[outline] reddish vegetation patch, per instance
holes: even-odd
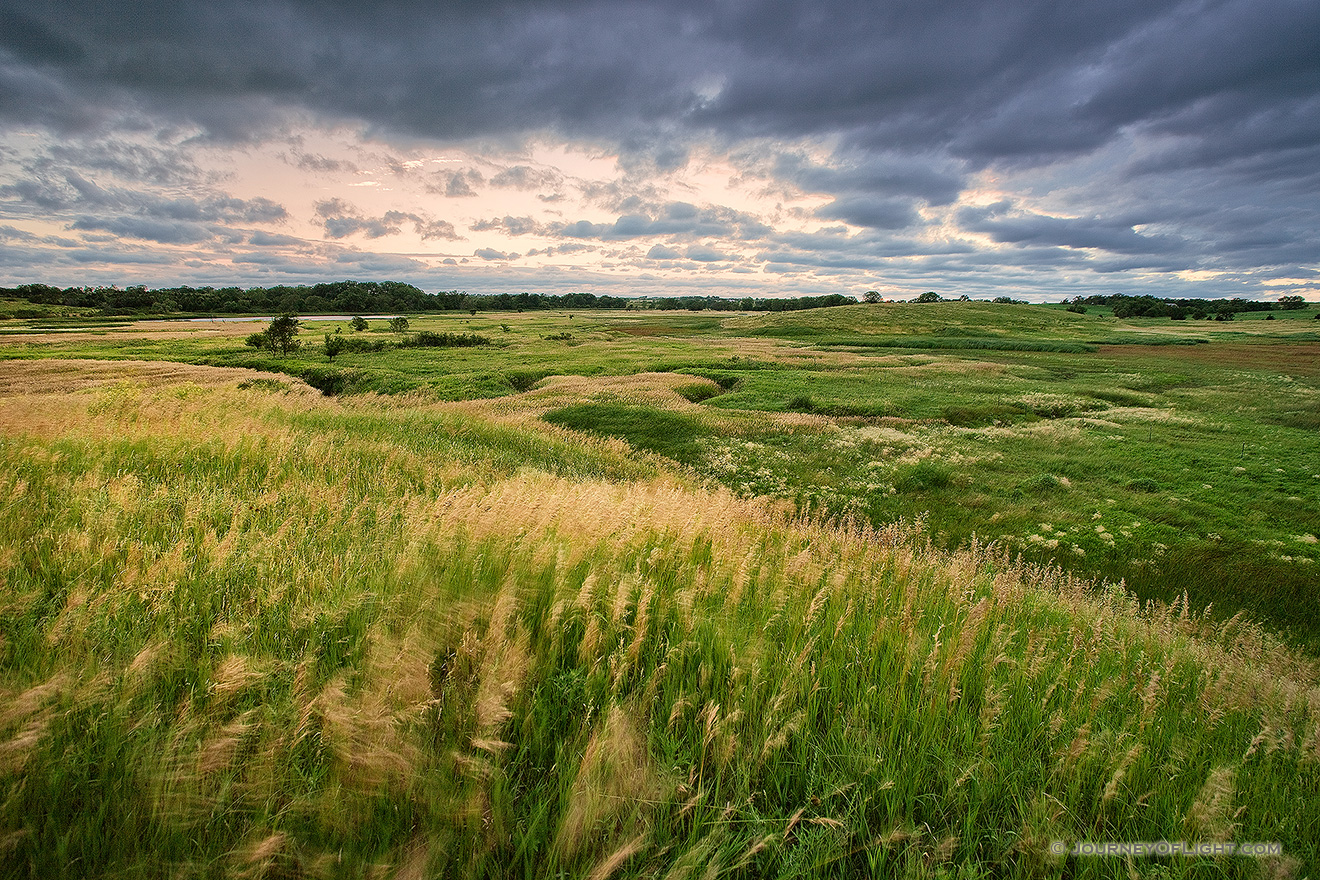
[[[659,324],[622,324],[609,326],[608,330],[619,332],[636,337],[675,336],[688,336],[698,332],[688,328]]]
[[[1118,345],[1100,346],[1099,352],[1111,356],[1130,356],[1145,359],[1161,358],[1183,362],[1195,362],[1213,366],[1270,371],[1295,376],[1320,377],[1320,343],[1259,344],[1241,343],[1211,343],[1193,346],[1179,345],[1162,346]]]

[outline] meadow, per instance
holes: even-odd
[[[14,327],[0,338],[0,571],[0,871],[5,876],[536,876],[1303,877],[1320,863],[1320,621],[1314,609],[1320,506],[1320,344],[1310,310],[1267,322],[1122,321],[1043,307],[948,303],[862,306],[756,317],[638,312],[451,315],[413,320],[410,333],[478,334],[490,342],[464,348],[407,346],[378,319],[362,334],[334,321],[305,327],[303,348],[284,359],[242,344],[259,324],[148,322],[119,326]],[[1056,855],[1056,841],[1277,842],[1275,855],[1135,858]],[[336,333],[388,344],[327,359],[320,340]]]

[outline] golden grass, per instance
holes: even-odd
[[[352,828],[353,810],[380,791],[408,791],[429,761],[452,767],[462,781],[448,805],[486,841],[501,839],[503,771],[519,735],[515,722],[538,660],[525,614],[531,590],[517,573],[551,571],[550,621],[583,620],[576,661],[604,678],[613,700],[585,722],[580,755],[565,756],[566,799],[549,830],[556,858],[585,875],[608,877],[652,856],[652,819],[665,809],[742,821],[741,805],[706,803],[713,777],[742,762],[762,768],[787,759],[819,712],[847,714],[851,706],[811,708],[823,685],[822,657],[881,655],[931,720],[962,710],[968,684],[985,686],[971,721],[974,757],[948,773],[958,791],[997,771],[995,745],[1016,699],[1046,713],[1060,688],[1074,688],[1075,712],[1054,711],[1042,724],[1052,778],[1062,781],[1087,768],[1102,774],[1101,811],[1131,804],[1155,720],[1184,712],[1206,731],[1244,713],[1260,727],[1243,752],[1320,763],[1320,664],[1239,617],[1221,624],[1181,603],[1144,606],[1117,587],[1104,591],[1055,569],[1018,565],[993,545],[937,554],[910,523],[885,528],[797,519],[782,509],[666,474],[629,481],[565,478],[529,469],[504,474],[370,439],[320,436],[291,427],[286,415],[324,407],[386,414],[398,407],[238,389],[235,375],[120,385],[135,367],[98,383],[53,364],[42,391],[0,396],[0,431],[83,443],[123,435],[232,451],[259,447],[269,468],[264,483],[244,488],[209,483],[181,494],[127,474],[91,470],[59,479],[82,519],[55,525],[63,564],[88,571],[111,554],[119,566],[103,591],[83,583],[65,594],[48,631],[52,647],[89,658],[90,623],[138,596],[151,613],[163,613],[190,571],[235,571],[264,585],[263,603],[288,605],[295,624],[378,600],[390,625],[374,629],[361,665],[317,681],[311,654],[294,668],[243,647],[254,625],[241,608],[216,621],[206,640],[216,651],[196,699],[210,702],[205,715],[185,703],[159,769],[154,810],[176,826],[200,822],[236,791],[244,808],[280,801],[273,780],[297,749],[316,738],[330,755],[332,788],[313,806],[328,824]],[[59,701],[91,700],[118,681],[130,698],[172,660],[169,646],[150,638],[107,672],[65,673],[0,692],[0,772],[21,773],[42,746]],[[1188,833],[1231,834],[1241,778],[1227,762],[1212,771],[1183,817]],[[730,669],[718,672],[705,662],[675,685],[664,672],[709,618],[734,628],[745,614],[758,631],[730,635]],[[258,824],[229,857],[236,873],[275,873],[289,866],[295,843],[283,832]],[[803,807],[782,828],[737,848],[744,861],[807,833],[849,833],[833,815]],[[595,451],[616,447],[524,421],[522,404],[433,404],[437,411],[501,420]],[[648,732],[657,720],[673,732],[698,731],[701,761],[677,772],[656,762]],[[505,571],[490,593],[454,594],[438,584],[436,559]],[[1063,816],[1043,791],[1024,807],[1023,852],[1041,852]],[[429,755],[418,731],[453,703],[461,704],[463,739],[442,756]],[[627,689],[669,607],[678,609],[660,671],[637,693]],[[572,395],[603,387],[649,400],[672,392],[674,377],[658,374],[614,383],[574,379]],[[252,704],[279,677],[290,678],[296,723],[281,729]],[[122,545],[136,523],[169,517],[180,527],[166,539]],[[432,849],[414,840],[394,859],[405,875],[423,876]],[[956,852],[960,838],[928,828],[921,842],[935,862]],[[1183,708],[1169,686],[1189,663],[1197,669],[1198,698]],[[1124,680],[1095,681],[1087,671],[1103,658],[1125,657]],[[1132,696],[1135,708],[1116,725],[1090,724],[1107,707]],[[352,490],[344,479],[358,458],[382,464]],[[338,533],[370,535],[370,541],[326,551],[323,536]],[[340,594],[333,587],[352,574],[349,582],[379,584],[380,595]],[[31,431],[21,416],[61,406],[61,417]],[[569,391],[554,388],[530,394],[529,412]],[[903,846],[918,833],[899,822],[886,845]],[[698,872],[704,843],[673,860]],[[7,595],[7,608],[21,614],[37,597]],[[35,460],[61,454],[36,444],[21,448]],[[441,681],[435,663],[447,650],[450,673]],[[721,675],[732,697],[711,696]],[[8,494],[27,497],[28,487],[13,482]]]

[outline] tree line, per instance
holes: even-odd
[[[1112,308],[1116,318],[1140,317],[1162,317],[1180,321],[1189,317],[1198,320],[1213,318],[1220,320],[1230,320],[1235,313],[1303,309],[1307,303],[1301,295],[1282,296],[1278,302],[1244,300],[1240,298],[1211,300],[1158,298],[1149,295],[1137,296],[1119,293],[1108,295],[1095,295],[1071,299],[1071,307],[1100,306]]]
[[[734,311],[785,311],[856,303],[856,299],[839,294],[784,299],[701,297],[624,297],[578,292],[559,294],[530,293],[474,294],[456,290],[427,293],[414,285],[392,281],[354,281],[350,280],[309,285],[261,287],[171,287],[151,289],[141,285],[122,288],[111,286],[61,288],[38,283],[0,289],[0,297],[26,300],[34,305],[59,306],[96,310],[107,316],[189,314],[344,314],[419,313],[449,311],[497,311],[617,309],[633,308]]]

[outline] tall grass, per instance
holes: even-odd
[[[560,476],[501,457],[496,445],[458,440],[538,429],[488,424],[461,406],[410,411],[364,400],[353,407],[251,387],[113,387],[0,401],[0,570],[0,873],[4,876],[954,876],[1124,876],[1152,865],[1051,856],[1052,840],[1279,840],[1286,854],[1264,865],[1248,858],[1154,862],[1170,876],[1254,876],[1263,867],[1284,876],[1320,859],[1320,671],[1241,617],[1218,625],[1183,604],[1143,607],[1120,589],[1094,590],[1054,569],[1016,565],[992,546],[940,554],[926,545],[920,524],[828,524],[629,468],[628,457],[608,441],[556,442]],[[61,421],[24,432],[21,415],[59,405]]]

